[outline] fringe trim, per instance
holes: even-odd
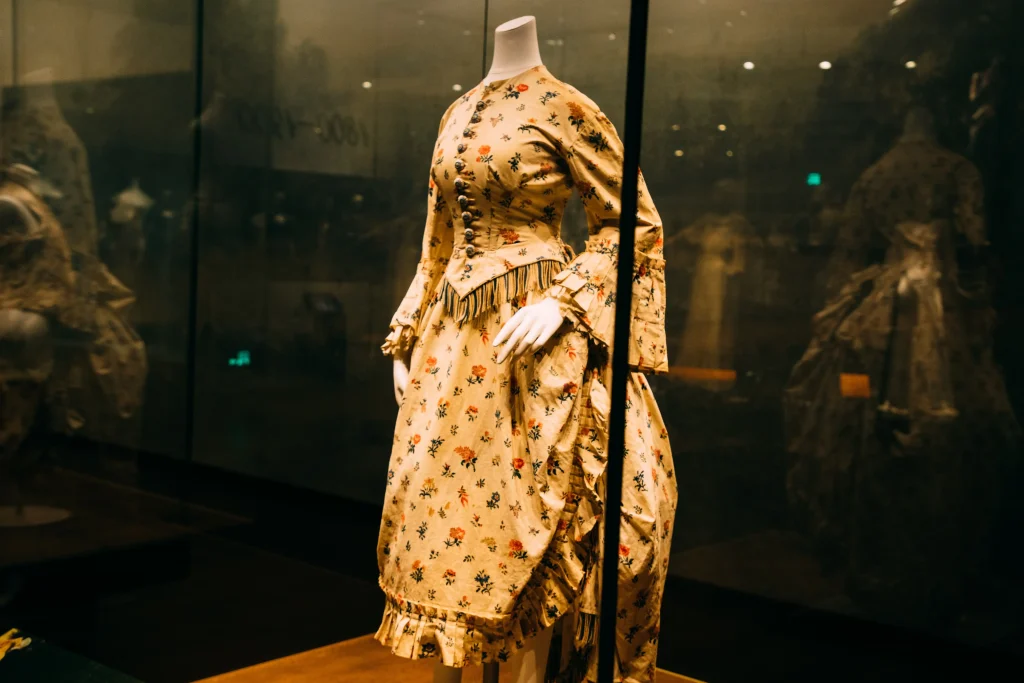
[[[460,324],[473,320],[482,313],[492,310],[531,291],[545,290],[552,285],[554,277],[566,267],[564,263],[556,260],[544,260],[520,266],[493,278],[470,292],[464,297],[460,297],[452,285],[445,278],[440,294],[445,310]]]
[[[596,644],[597,640],[598,615],[583,612],[579,612],[576,616],[577,620],[575,638],[577,647],[588,647]]]

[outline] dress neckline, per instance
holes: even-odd
[[[524,77],[531,72],[535,72],[547,71],[543,64],[539,64],[522,71],[512,76],[502,79],[497,79],[488,82],[486,78],[479,83],[477,87],[484,89],[489,89],[493,90]]]

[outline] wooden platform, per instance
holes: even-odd
[[[432,683],[434,660],[409,661],[395,656],[367,635],[333,645],[254,666],[249,668],[209,678],[199,683],[279,683],[285,681],[292,683],[380,683],[388,681],[401,681],[405,683]],[[700,683],[686,677],[659,670],[657,683]],[[482,678],[482,667],[473,667],[464,672],[463,683],[479,683]],[[506,682],[506,676],[502,675],[501,680]]]

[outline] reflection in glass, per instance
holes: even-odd
[[[54,261],[47,249],[22,254],[28,261],[19,261],[18,252],[7,253],[8,267],[30,268],[34,275],[28,282],[46,283],[50,280],[64,282],[66,291],[48,297],[40,289],[41,303],[27,309],[55,316],[61,341],[47,389],[49,421],[57,432],[83,434],[102,441],[118,441],[122,436],[123,420],[133,415],[141,404],[147,364],[144,344],[125,315],[135,297],[99,260],[91,176],[85,146],[63,116],[52,86],[52,71],[46,70],[26,75],[26,81],[37,82],[11,94],[4,103],[0,144],[0,158],[6,170],[11,201],[21,204],[44,226],[45,243],[64,255]],[[7,287],[18,281],[13,275]]]
[[[974,282],[960,278],[959,263],[970,263],[986,241],[981,177],[973,163],[937,144],[932,114],[919,106],[908,114],[904,131],[890,151],[861,175],[851,191],[832,278],[838,291],[815,318],[811,347],[794,371],[786,395],[788,444],[795,458],[788,474],[789,492],[806,525],[828,550],[844,556],[850,567],[849,582],[853,598],[875,613],[927,625],[959,607],[970,580],[986,558],[1000,480],[997,464],[1002,454],[1016,447],[1020,434],[1000,374],[991,359],[991,311],[983,290],[970,288]]]
[[[735,381],[735,344],[739,310],[738,275],[744,272],[746,244],[752,234],[752,227],[738,210],[741,189],[738,183],[726,180],[715,184],[712,201],[715,208],[675,235],[666,245],[667,250],[678,249],[680,245],[696,250],[698,255],[690,289],[690,301],[679,354],[674,365],[680,369],[684,381],[715,391],[730,389]]]

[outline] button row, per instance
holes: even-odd
[[[464,236],[467,242],[471,242],[475,238],[475,233],[472,227],[473,213],[468,210],[470,201],[466,193],[468,189],[468,183],[461,177],[456,177],[454,184],[456,189],[459,193],[458,202],[460,207],[463,211],[461,217],[464,224]],[[479,100],[475,106],[475,110],[470,119],[471,124],[479,123],[481,119],[480,113],[488,106],[484,100]],[[466,255],[471,258],[483,252],[471,243],[466,245]],[[457,172],[461,173],[466,167],[466,162],[460,158],[456,158],[454,165]],[[463,130],[463,137],[472,139],[473,133],[472,128],[468,126]],[[465,153],[468,149],[468,145],[464,142],[460,142],[457,148],[459,154]]]

